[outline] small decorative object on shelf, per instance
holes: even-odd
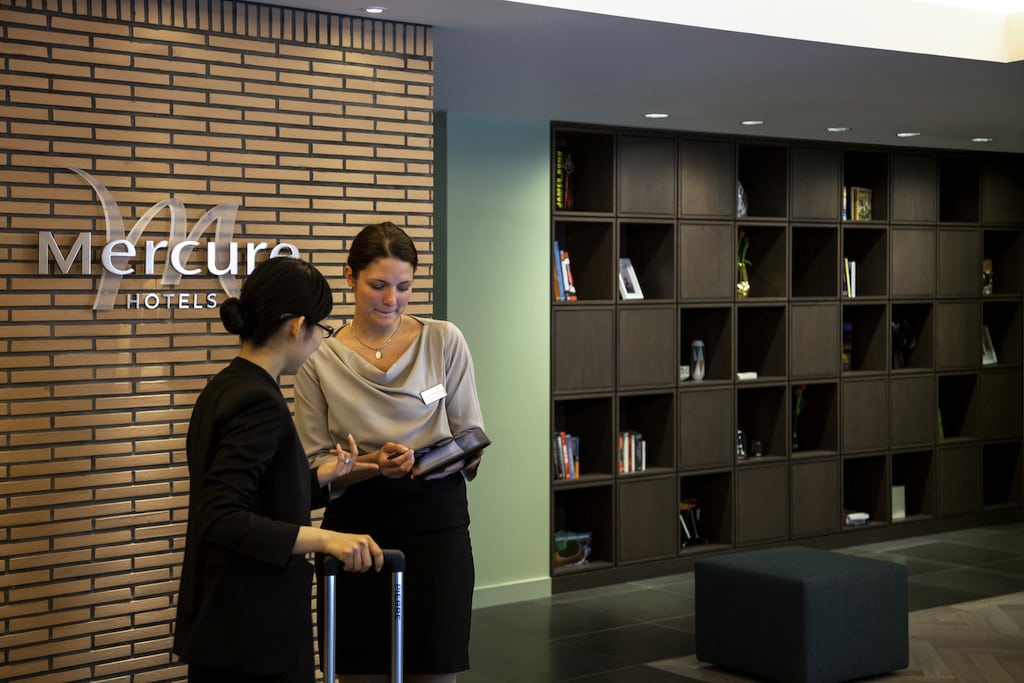
[[[619,258],[619,287],[620,293],[623,299],[643,299],[644,296],[630,258]]]
[[[903,369],[908,365],[912,351],[916,348],[917,338],[912,326],[907,320],[894,320],[892,323],[892,329],[893,369]]]
[[[752,443],[752,457],[763,457],[763,443],[759,440],[754,440]]]
[[[694,340],[691,344],[691,370],[690,375],[694,381],[700,381],[704,379],[705,375],[705,353],[704,342],[701,340]]]
[[[587,564],[592,550],[592,532],[555,531],[554,535],[553,550],[553,563],[554,567],[573,566],[579,566]]]
[[[852,321],[844,321],[842,325],[842,349],[841,354],[842,368],[845,372],[852,370],[853,331],[853,325]]]
[[[746,435],[742,429],[737,431],[736,448],[736,456],[737,460],[747,460]]]
[[[688,498],[679,503],[679,519],[684,537],[681,543],[681,547],[685,548],[708,543],[707,539],[701,536],[698,525],[700,514],[699,500],[696,498]]]
[[[737,217],[746,217],[748,214],[748,202],[746,193],[742,183],[738,182],[737,185]]]
[[[793,421],[792,430],[791,451],[796,452],[800,450],[800,443],[798,427],[799,418],[802,412],[805,401],[804,395],[806,388],[805,383],[793,388],[794,399],[793,408]]]
[[[867,524],[870,519],[870,515],[865,512],[850,512],[845,515],[844,522],[846,526],[862,526]]]
[[[982,295],[992,295],[994,291],[993,286],[993,265],[991,259],[984,259],[982,266]]]
[[[679,374],[678,378],[679,382],[683,382],[689,380],[691,375],[691,369],[689,364],[679,365]]]
[[[983,325],[982,330],[982,365],[990,365],[997,364],[998,360],[989,329],[987,325]]]
[[[737,294],[741,297],[747,297],[750,291],[750,287],[748,273],[748,267],[752,265],[747,256],[749,248],[749,238],[743,230],[739,232],[737,258],[738,273]]]

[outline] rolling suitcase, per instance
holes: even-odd
[[[391,608],[393,616],[391,646],[391,679],[393,683],[401,683],[403,679],[403,639],[402,618],[403,580],[405,568],[405,558],[401,550],[384,550],[384,562],[382,570],[391,570],[393,577]],[[324,562],[325,590],[325,651],[322,655],[325,683],[335,683],[335,665],[337,576],[342,570],[342,563],[332,556],[327,556]]]

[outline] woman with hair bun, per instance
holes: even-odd
[[[332,295],[327,281],[311,264],[296,259],[278,257],[259,264],[247,278],[239,296],[223,302],[219,313],[226,329],[241,338],[239,355],[209,381],[194,405],[186,442],[190,483],[189,512],[173,649],[187,663],[190,682],[311,683],[315,676],[311,610],[313,566],[305,555],[320,552],[338,557],[347,571],[360,572],[382,568],[383,554],[374,540],[365,534],[342,533],[312,526],[310,510],[327,504],[326,486],[353,471],[377,469],[374,463],[356,463],[357,445],[350,434],[346,450],[336,443],[328,452],[333,457],[311,470],[276,377],[294,373],[333,329],[322,322],[332,310]]]

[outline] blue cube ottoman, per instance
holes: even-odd
[[[763,680],[787,683],[835,683],[888,672],[909,666],[908,585],[906,567],[894,563],[797,546],[787,546],[706,558],[695,562],[696,657],[701,661]]]

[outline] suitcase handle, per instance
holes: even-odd
[[[384,558],[383,569],[390,569],[394,573],[405,571],[405,558],[404,554],[401,550],[393,549],[383,549]],[[325,556],[324,567],[325,575],[338,575],[344,570],[341,561],[337,558],[330,555]]]

